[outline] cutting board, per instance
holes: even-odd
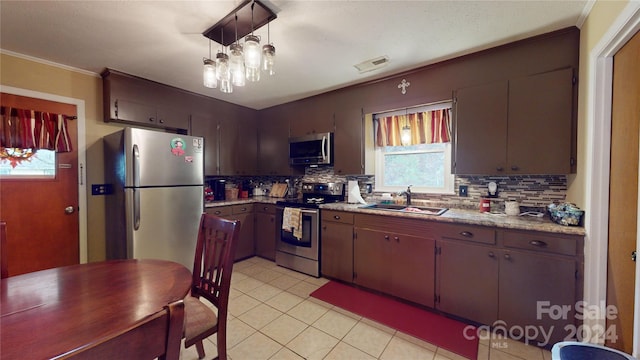
[[[280,198],[285,197],[285,196],[287,192],[287,184],[285,183],[274,183],[271,189],[270,196],[272,197],[276,197]]]

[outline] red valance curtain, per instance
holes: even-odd
[[[53,150],[57,152],[71,152],[73,148],[68,131],[67,121],[68,117],[64,115],[30,110],[20,109],[2,106],[0,109],[1,118],[0,123],[0,147],[4,148],[41,149]]]
[[[388,116],[377,119],[375,128],[376,134],[376,146],[396,146],[451,142],[451,108],[444,109],[400,115]],[[410,128],[411,140],[404,145],[401,140],[401,131],[406,126]]]

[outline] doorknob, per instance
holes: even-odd
[[[636,262],[637,254],[637,253],[635,250],[631,253],[631,257],[632,261]]]
[[[66,207],[64,211],[65,211],[66,214],[70,214],[74,213],[74,209],[75,210],[73,206],[70,206]]]

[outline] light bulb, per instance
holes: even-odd
[[[203,83],[205,87],[210,88],[216,88],[217,86],[216,69],[214,60],[209,59],[204,59],[203,74]]]
[[[245,69],[243,53],[243,48],[241,44],[235,43],[230,46],[230,68],[231,78],[233,85],[238,86],[245,86]]]
[[[268,75],[275,75],[275,66],[274,68],[275,60],[275,47],[271,44],[267,44],[262,47],[263,55],[262,53],[263,59],[263,65],[262,69],[267,72]]]
[[[246,78],[250,81],[254,82],[259,81],[260,77],[260,68],[262,65],[262,54],[260,46],[260,41],[259,37],[252,35],[248,35],[245,37],[244,48],[244,61],[246,72]]]

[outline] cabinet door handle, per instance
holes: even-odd
[[[163,124],[164,122],[163,118],[162,120],[161,118],[159,121],[160,124]]]
[[[463,232],[458,233],[462,236],[471,238],[472,236],[473,238],[473,233],[472,233],[468,231],[461,231]]]
[[[503,167],[496,167],[496,171],[502,172],[504,170]]]
[[[389,235],[384,235],[384,239],[387,240],[389,240]]]
[[[531,245],[539,247],[546,247],[547,245],[547,243],[543,241],[536,240],[532,240],[528,243]]]
[[[245,208],[241,208],[242,213],[243,212],[247,211],[247,209]]]
[[[327,230],[325,229],[328,227],[324,226],[322,228],[323,230]]]
[[[155,118],[154,117],[150,117],[149,120],[149,122],[154,122],[155,120]]]
[[[215,211],[214,214],[216,215],[220,215],[221,213],[221,211]]]
[[[394,239],[396,242],[400,242],[398,241],[400,240],[398,236],[395,236]]]
[[[334,219],[336,220],[340,220],[342,218],[338,215],[334,215]]]
[[[488,253],[488,257],[493,258],[495,258],[495,255],[493,251],[489,251]]]
[[[511,168],[511,170],[515,171],[519,170],[519,167],[515,165],[512,165]]]
[[[511,261],[509,260],[513,259],[511,258],[510,254],[504,254],[504,259]]]

